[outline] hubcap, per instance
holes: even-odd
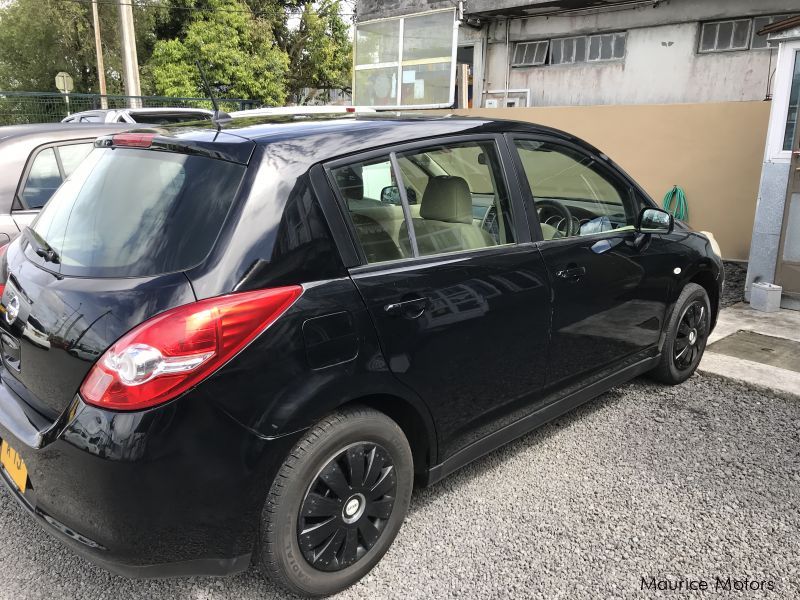
[[[697,299],[686,308],[679,322],[673,349],[673,359],[676,369],[685,370],[693,366],[702,350],[701,345],[708,331],[708,317],[705,305]]]
[[[361,442],[345,448],[328,461],[309,486],[299,512],[297,536],[301,552],[310,565],[321,571],[337,571],[350,566],[363,557],[375,544],[382,534],[392,511],[396,494],[396,478],[391,457],[384,448],[376,444]]]

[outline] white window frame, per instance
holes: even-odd
[[[698,41],[698,53],[703,54],[707,54],[729,52],[736,52],[749,51],[751,43],[753,23],[753,19],[749,17],[737,18],[703,22],[700,26],[700,33]],[[718,48],[720,24],[731,23],[732,26],[731,39],[732,44],[736,23],[740,22],[748,22],[748,33],[746,37],[746,45],[742,47],[730,47],[722,49]],[[705,28],[711,25],[716,26],[716,30],[714,47],[710,49],[702,49]]]
[[[788,116],[790,94],[796,54],[800,52],[800,41],[783,42],[779,47],[778,58],[775,74],[775,82],[773,92],[773,98],[768,129],[765,162],[790,163],[793,152],[783,150],[785,135],[786,123]]]
[[[755,25],[756,19],[769,19],[769,25],[782,20],[787,19],[793,16],[790,12],[789,14],[763,15],[756,16],[752,18],[752,23],[750,39],[750,49],[756,51],[761,51],[774,49],[768,44],[763,47],[754,48],[753,45],[758,30]]]
[[[555,66],[579,64],[587,61],[585,56],[583,60],[575,60],[576,48],[574,40],[584,39],[585,49],[586,54],[588,57],[588,37],[584,35],[579,35],[577,36],[567,36],[551,39],[548,57],[550,65]],[[561,44],[561,56],[563,60],[563,42],[567,40],[573,40],[573,47],[572,60],[568,62],[561,61],[557,63],[553,63],[552,58],[552,53],[554,45],[557,42]]]
[[[456,18],[456,8],[447,8],[437,10],[410,14],[399,17],[391,17],[364,21],[356,24],[356,29],[354,33],[353,64],[353,96],[355,100],[356,86],[356,72],[359,71],[386,68],[397,68],[397,104],[376,106],[371,107],[377,109],[421,109],[448,108],[452,106],[455,100],[456,70],[456,62],[458,43],[459,22]],[[411,61],[403,61],[404,26],[406,19],[444,12],[453,12],[453,27],[452,56],[445,61],[445,57],[429,58]],[[403,67],[427,64],[444,63],[450,61],[451,67],[449,97],[450,102],[424,105],[402,105],[402,83]],[[383,21],[399,21],[398,52],[398,61],[360,65],[356,64],[357,51],[356,47],[358,36],[357,31],[358,25],[370,24]]]
[[[514,53],[512,57],[512,67],[524,67],[543,66],[548,63],[550,48],[550,40],[535,40],[533,41],[519,42],[515,44]],[[518,62],[513,58],[515,58],[519,48],[524,47],[523,58],[529,46],[534,45],[538,46],[543,45],[545,46],[544,59],[540,62]],[[538,52],[538,48],[534,55]]]
[[[619,61],[624,60],[627,54],[627,43],[628,31],[618,31],[616,32],[606,32],[588,35],[586,43],[586,62],[594,63]],[[590,59],[590,46],[592,38],[601,38],[601,50],[602,48],[602,38],[606,36],[612,37],[612,57],[606,59],[602,58]],[[623,37],[625,40],[625,51],[622,57],[617,57],[613,56],[614,46],[617,37]]]

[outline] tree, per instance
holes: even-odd
[[[0,9],[0,90],[55,91],[54,76],[60,71],[66,71],[73,76],[76,92],[98,92],[98,83],[91,12],[91,6],[85,3],[44,0],[17,0]],[[121,68],[122,64],[119,39],[119,21],[117,7],[107,2],[99,4],[103,49],[109,93],[122,93]],[[135,10],[134,15],[137,32],[137,48],[140,61],[147,61],[154,40],[152,33],[158,7],[152,10]]]
[[[351,80],[352,52],[352,45],[349,38],[349,27],[341,15],[341,2],[337,0],[323,0],[317,3],[308,3],[304,5],[297,29],[289,32],[287,38],[287,49],[291,65],[287,91],[299,102],[303,102],[302,92],[304,88],[322,88],[349,89]]]
[[[178,30],[176,38],[157,41],[146,69],[147,75],[158,94],[170,96],[206,96],[200,76],[193,61],[199,60],[203,66],[210,83],[218,95],[257,100],[264,103],[280,105],[284,102],[286,73],[288,69],[288,56],[274,42],[271,21],[254,15],[242,0],[205,0],[193,3],[195,10],[191,10],[188,20]]]

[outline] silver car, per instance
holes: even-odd
[[[138,123],[163,125],[180,123],[199,120],[211,120],[213,112],[209,110],[192,108],[141,108],[135,109],[126,108],[122,109],[104,109],[79,112],[71,115],[61,121],[65,123]]]
[[[49,123],[43,124],[0,127],[0,245],[16,237],[24,227],[31,223],[43,205],[93,148],[93,142],[97,137],[133,129],[132,125],[105,125]]]

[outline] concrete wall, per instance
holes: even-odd
[[[513,42],[561,37],[576,34],[628,30],[626,58],[620,61],[532,67],[510,68],[509,89],[531,89],[531,103],[535,106],[701,102],[762,100],[767,96],[775,61],[775,50],[755,50],[701,54],[697,52],[701,21],[719,18],[788,13],[800,10],[800,0],[747,0],[707,1],[673,0],[655,8],[649,6],[580,16],[518,19],[509,20],[509,39]],[[505,21],[494,21],[488,28],[487,88],[504,89],[508,60],[505,39]]]
[[[659,203],[674,183],[686,189],[689,208],[689,224],[696,229],[713,231],[726,259],[746,260],[748,256],[761,171],[770,105],[764,102],[732,102],[725,103],[619,106],[517,108],[507,109],[479,109],[456,111],[457,114],[511,119],[539,123],[570,132],[597,146],[625,169]]]

